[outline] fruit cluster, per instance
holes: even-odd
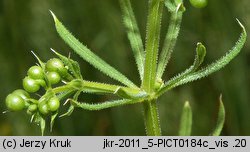
[[[7,96],[5,101],[8,111],[12,112],[26,110],[27,114],[31,115],[31,122],[34,122],[40,125],[42,133],[43,135],[46,123],[47,118],[50,118],[50,126],[52,130],[54,121],[57,116],[61,101],[78,91],[71,85],[67,82],[74,80],[82,79],[79,64],[75,61],[58,53],[55,50],[51,49],[59,58],[53,58],[45,62],[42,61],[32,52],[37,59],[39,64],[36,65],[29,68],[25,77],[22,82],[23,86],[23,89],[19,89],[14,91]],[[73,111],[74,107],[72,104],[67,113],[62,116],[69,115]],[[63,81],[62,86],[59,83]]]
[[[24,109],[27,108],[27,112],[28,114],[32,114],[36,112],[38,110],[41,114],[45,115],[51,112],[57,111],[60,105],[60,103],[59,99],[55,96],[52,97],[48,100],[39,102],[38,100],[32,99],[30,97],[29,93],[35,93],[40,90],[41,87],[44,87],[46,91],[51,85],[58,84],[63,76],[64,78],[67,72],[67,68],[64,65],[64,64],[61,60],[57,58],[53,58],[48,61],[45,65],[45,69],[44,70],[41,66],[35,65],[37,66],[33,66],[28,70],[27,75],[23,80],[23,86],[24,90],[20,89],[16,90],[12,93],[7,96],[6,99],[6,105],[9,111],[19,111]]]

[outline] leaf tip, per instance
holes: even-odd
[[[189,101],[186,101],[184,104],[181,116],[180,126],[179,131],[179,135],[182,136],[190,136],[192,131],[192,112],[191,107],[189,103]]]
[[[244,25],[240,22],[238,18],[236,18],[237,23],[238,23],[246,35],[246,31]]]
[[[202,46],[203,45],[200,41],[199,43],[198,41],[197,46]]]
[[[198,42],[197,45],[197,50],[196,50],[198,54],[200,54],[201,55],[203,59],[202,58],[202,62],[206,54],[206,47],[200,42]]]
[[[184,2],[182,2],[178,4],[176,9],[176,13],[178,13],[180,11],[184,12],[186,9],[183,3]]]
[[[205,46],[200,42],[198,42],[197,45],[197,47],[204,47],[205,49]]]
[[[57,52],[52,48],[49,49],[54,53],[57,54]]]
[[[49,10],[53,18],[55,23],[59,20],[57,18],[56,15],[52,12],[54,11]]]
[[[222,98],[222,94],[221,93],[219,99],[220,105],[220,109],[221,109],[223,113],[225,113],[225,109]]]
[[[37,56],[32,49],[31,52],[36,58]]]
[[[220,94],[219,99],[220,102],[222,102],[222,94]]]
[[[37,60],[42,67],[44,64],[40,58],[36,55],[34,51],[31,50],[31,52]]]
[[[219,101],[220,102],[219,106],[219,110],[218,115],[217,122],[216,126],[213,131],[210,135],[215,136],[219,136],[221,134],[225,121],[225,110],[224,105],[222,99],[222,94],[220,94]]]
[[[186,101],[184,105],[184,108],[190,108],[190,106],[189,101]]]

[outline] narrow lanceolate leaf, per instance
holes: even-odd
[[[118,71],[103,60],[92,52],[85,46],[74,37],[64,26],[57,18],[53,13],[54,12],[51,12],[52,16],[53,16],[56,28],[57,31],[62,39],[79,55],[86,61],[90,63],[93,66],[98,69],[105,74],[114,79],[130,87],[137,87],[130,80]]]
[[[75,100],[71,100],[72,104],[76,105],[74,106],[80,108],[82,108],[83,109],[92,111],[97,110],[107,109],[108,108],[120,106],[129,104],[133,104],[139,102],[138,100],[122,99],[123,100],[118,100],[108,101],[101,103],[96,104],[82,103]]]
[[[195,58],[193,63],[192,66],[191,66],[183,72],[179,74],[167,82],[167,83],[170,88],[167,89],[171,89],[172,86],[177,83],[190,74],[196,71],[203,62],[204,60],[204,58],[206,54],[206,49],[204,45],[203,45],[199,42],[198,44],[197,42],[196,53]],[[166,85],[165,86],[166,88]]]
[[[167,1],[168,6],[167,4],[168,9],[171,13],[170,25],[169,26],[167,34],[164,41],[163,48],[161,52],[157,69],[157,78],[161,78],[170,59],[174,48],[176,43],[177,38],[180,30],[180,27],[182,19],[183,12],[185,11],[185,6],[184,8],[183,3],[179,3],[178,6],[177,4],[174,10],[173,7],[176,4],[173,4],[169,1]]]
[[[70,104],[70,106],[67,111],[67,112],[59,116],[60,118],[65,116],[69,116],[73,113],[75,106],[72,104]],[[77,91],[73,97],[73,100],[77,101],[79,96],[81,93],[81,91]],[[66,105],[69,100],[68,100],[62,105]]]
[[[220,135],[224,125],[225,119],[225,110],[224,105],[222,100],[222,96],[220,96],[220,103],[218,115],[216,127],[215,128],[211,134],[213,136],[218,136]]]
[[[42,68],[45,69],[45,64],[32,50],[31,52],[35,57]]]
[[[146,53],[144,69],[144,73],[142,86],[143,88],[146,92],[150,92],[154,90],[154,87],[156,79],[156,70],[158,53],[159,45],[160,33],[161,21],[163,5],[163,1],[161,0],[149,0],[149,11],[147,25],[146,44]]]
[[[56,118],[58,114],[58,112],[54,113],[51,117],[50,122],[50,130],[52,133],[54,123]]]
[[[65,116],[69,116],[73,113],[75,106],[74,105],[70,105],[70,106],[67,111],[67,112],[59,116],[60,118]]]
[[[180,75],[176,77],[175,77],[167,82],[158,93],[158,95],[160,95],[165,92],[173,88],[186,83],[194,81],[207,76],[219,70],[225,66],[226,65],[239,54],[246,41],[247,34],[245,29],[243,25],[237,20],[242,29],[242,31],[241,35],[239,39],[236,43],[234,47],[224,56],[220,58],[220,59],[204,68],[198,71],[190,73],[184,76]]]
[[[181,118],[181,120],[179,134],[179,136],[189,136],[191,135],[192,127],[192,111],[188,101],[184,104],[182,115]]]
[[[46,122],[44,118],[42,117],[40,117],[40,126],[42,137],[44,134],[45,129],[46,125]]]
[[[141,81],[143,77],[144,65],[144,49],[142,40],[141,36],[137,23],[133,10],[131,6],[130,0],[120,0],[121,8],[122,8],[124,25],[125,25],[127,31],[127,35],[130,42],[131,47],[133,52],[138,69],[140,75]]]

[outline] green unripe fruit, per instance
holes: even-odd
[[[55,58],[51,59],[46,63],[46,70],[50,72],[62,72],[63,70],[64,69],[65,69],[63,62],[59,59]]]
[[[20,96],[15,94],[9,94],[6,98],[5,102],[7,107],[10,111],[19,111],[24,109],[25,107],[25,103],[24,99]]]
[[[28,107],[30,105],[26,100],[31,97],[29,96],[31,95],[27,94],[29,93],[22,89],[18,89],[16,90],[11,94],[14,94],[20,96],[25,102],[25,107]]]
[[[207,4],[208,3],[207,0],[189,0],[192,6],[196,8],[204,8]]]
[[[11,94],[19,95],[22,99],[27,100],[25,99],[30,98],[30,95],[28,94],[29,93],[22,89],[18,89],[16,90]]]
[[[23,88],[28,92],[32,93],[37,92],[40,88],[40,86],[35,80],[28,77],[25,77],[23,80]]]
[[[46,115],[49,113],[49,109],[47,104],[45,103],[47,102],[42,102],[38,104],[38,109],[41,114]]]
[[[28,109],[29,111],[34,112],[37,110],[37,105],[35,104],[33,104],[29,106]]]
[[[43,79],[44,77],[43,69],[41,67],[37,66],[32,66],[28,71],[27,73],[30,78],[35,79]]]
[[[56,97],[51,98],[48,102],[48,106],[50,111],[54,111],[58,110],[58,109],[60,106],[60,102],[58,98]]]
[[[29,114],[33,114],[37,109],[37,105],[36,104],[32,104],[28,107],[27,112]]]
[[[55,84],[59,83],[61,79],[60,75],[56,72],[48,72],[46,75],[48,80],[52,85]]]

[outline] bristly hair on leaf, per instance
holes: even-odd
[[[144,65],[145,56],[144,51],[143,43],[139,29],[137,23],[133,10],[131,5],[130,0],[120,0],[120,4],[122,9],[123,15],[123,21],[127,32],[127,36],[129,40],[135,59],[141,80],[143,79]]]
[[[245,28],[240,22],[237,18],[237,21],[240,26],[242,30],[240,37],[232,49],[228,51],[226,55],[222,57],[215,62],[209,65],[202,69],[195,72],[192,72],[184,76],[183,75],[183,74],[178,75],[175,77],[166,82],[165,84],[158,93],[158,96],[171,89],[183,84],[197,80],[207,76],[219,70],[225,66],[237,56],[240,52],[246,41],[247,35]]]
[[[122,83],[127,86],[135,88],[138,87],[126,77],[99,57],[96,55],[80,42],[71,34],[57,18],[53,12],[51,11],[50,11],[53,17],[55,24],[56,29],[60,37],[81,57],[86,61],[99,70],[108,76]]]
[[[159,61],[157,69],[157,78],[161,78],[163,74],[170,59],[178,37],[180,29],[182,18],[182,16],[185,10],[185,8],[182,2],[182,0],[178,3],[175,3],[177,2],[167,0],[166,2],[165,0],[165,4],[171,14],[170,21],[170,23],[167,34],[166,35],[161,53],[159,57]]]

